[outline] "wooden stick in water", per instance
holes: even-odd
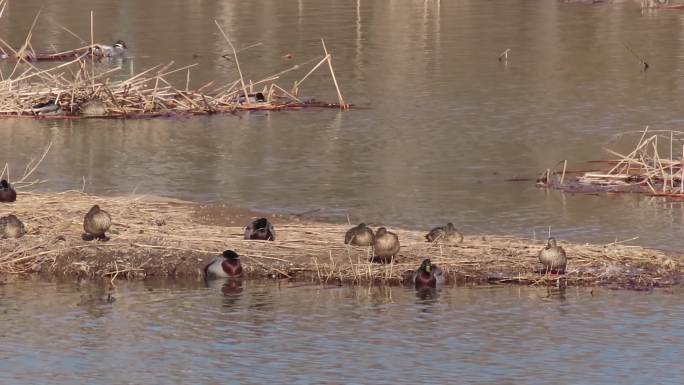
[[[348,108],[344,102],[339,86],[336,79],[332,65],[331,59],[331,55],[329,54],[327,50],[323,39],[321,39],[325,54],[327,57],[327,59],[329,67],[336,89],[340,106],[340,109],[346,109]]]
[[[241,83],[246,100],[248,100],[248,95],[247,90],[238,60],[237,53],[234,46],[217,21],[218,20],[214,20],[221,33],[230,46],[233,52],[236,64],[239,74]]]

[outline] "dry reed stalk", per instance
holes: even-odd
[[[328,59],[327,60],[331,75],[337,92],[340,109],[347,109],[346,105],[343,98],[337,81],[335,75],[333,68],[331,59],[331,55],[328,52],[323,39],[321,39],[321,40],[325,54]]]

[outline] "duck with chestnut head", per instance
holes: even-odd
[[[225,250],[221,255],[215,258],[203,268],[204,279],[223,278],[229,278],[240,277],[243,271],[239,255],[234,250]]]

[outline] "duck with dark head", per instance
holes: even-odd
[[[240,277],[243,271],[239,255],[232,250],[225,250],[221,255],[215,258],[203,268],[204,279],[223,278]]]
[[[0,218],[0,238],[20,238],[27,232],[24,225],[15,215],[11,214],[10,215]]]
[[[244,239],[249,240],[263,240],[276,241],[276,234],[274,226],[265,218],[260,218],[253,221],[245,228]]]
[[[562,247],[557,245],[555,238],[551,237],[547,240],[547,244],[539,253],[538,257],[543,266],[543,273],[564,274],[567,266],[567,257],[565,251]]]
[[[374,247],[374,255],[371,260],[372,262],[383,263],[391,263],[396,259],[396,255],[400,249],[400,245],[398,237],[395,233],[389,231],[384,227],[380,227],[376,232],[373,245]]]
[[[346,232],[345,237],[344,243],[357,246],[369,246],[373,245],[374,239],[374,233],[365,223],[361,223],[357,226],[353,227]]]
[[[108,212],[100,209],[99,205],[93,205],[84,218],[84,227],[85,233],[83,237],[84,240],[92,240],[96,239],[103,240],[108,240],[105,234],[111,226],[111,217]]]
[[[438,266],[431,263],[430,259],[425,259],[417,270],[413,274],[412,281],[416,289],[432,288],[436,288],[444,283],[444,276],[442,270]]]
[[[2,179],[0,182],[0,202],[7,203],[16,201],[16,195],[17,197],[16,191],[6,179]]]

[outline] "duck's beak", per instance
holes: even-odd
[[[432,272],[431,271],[431,265],[429,264],[427,264],[425,268],[425,271],[428,273]]]

